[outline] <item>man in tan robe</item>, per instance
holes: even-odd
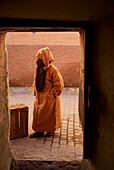
[[[63,79],[59,71],[58,70],[52,63],[54,59],[52,54],[49,48],[48,47],[40,49],[37,53],[36,56],[38,59],[37,61],[35,73],[33,86],[34,86],[35,95],[36,97],[35,98],[33,112],[33,122],[32,127],[35,132],[30,135],[30,138],[41,137],[43,137],[44,136],[44,132],[47,132],[45,136],[47,137],[53,135],[54,131],[61,127],[61,112],[60,99],[60,95],[64,87]]]

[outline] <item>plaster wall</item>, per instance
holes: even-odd
[[[34,75],[35,66],[36,60],[36,54],[38,50],[47,46],[49,47],[52,52],[53,55],[55,60],[54,60],[53,64],[58,68],[62,75],[64,80],[64,85],[67,87],[78,87],[79,85],[79,54],[80,56],[79,46],[57,45],[9,45],[7,46],[8,52],[8,56],[9,76],[9,82],[10,86],[32,86]]]
[[[52,0],[43,0],[40,2],[36,0],[35,0],[32,2],[27,0],[21,1],[10,0],[10,3],[8,3],[8,0],[3,0],[1,1],[0,10],[0,17],[3,18],[17,18],[36,19],[58,20],[65,21],[86,21],[99,20],[99,18],[101,18],[110,14],[112,14],[114,5],[114,1],[112,0],[92,0],[94,1],[88,0],[84,1],[82,0],[78,1],[74,0],[69,1],[63,0],[62,1],[60,0],[56,1],[56,3]]]
[[[94,31],[93,53],[91,68],[92,72],[91,76],[92,74],[91,80],[92,78],[91,101],[92,127],[93,131],[92,136],[92,149],[93,161],[95,165],[96,169],[103,170],[112,170],[114,167],[114,160],[113,162],[114,154],[114,140],[113,136],[114,130],[114,21],[114,16],[106,18],[102,21],[95,24]]]
[[[8,99],[8,91],[9,87],[8,82],[8,67],[7,54],[6,49],[5,34],[0,34],[0,170],[5,170],[9,169],[10,165],[10,164],[12,157],[8,141],[9,137],[9,116]]]
[[[79,72],[80,54],[79,37],[79,33],[73,32],[57,32],[46,32],[38,32],[36,33],[7,33],[7,43],[8,55],[9,75],[9,82],[10,86],[32,86],[34,75],[35,66],[36,60],[36,54],[39,49],[48,46],[52,52],[53,56],[54,56],[54,60],[53,64],[58,68],[62,75],[64,80],[64,85],[68,87],[78,87],[79,85]]]

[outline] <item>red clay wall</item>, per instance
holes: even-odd
[[[30,86],[32,85],[34,72],[35,66],[36,56],[35,56],[38,49],[45,47],[46,46],[38,45],[8,45],[7,47],[8,51],[8,55],[9,71],[9,80],[10,86]],[[79,46],[60,46],[56,45],[54,46],[50,45],[52,46],[48,46],[51,50],[54,56],[55,61],[52,63],[56,66],[57,66],[62,75],[64,80],[65,86],[79,86]]]
[[[9,80],[10,86],[31,86],[33,82],[34,73],[36,57],[36,52],[37,54],[38,49],[48,46],[51,50],[53,54],[55,61],[52,63],[58,68],[61,73],[63,77],[65,86],[79,86],[79,37],[79,33],[72,32],[66,33],[57,33],[53,32],[45,33],[47,32],[42,32],[40,33],[8,33],[7,36],[7,45],[8,53],[9,73]],[[48,44],[49,45],[44,45],[44,44]]]

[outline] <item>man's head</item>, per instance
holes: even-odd
[[[43,48],[39,50],[38,51],[36,55],[37,58],[42,60],[45,65],[44,69],[47,70],[50,66],[51,64],[54,60],[54,58],[49,48],[47,47],[45,48]]]

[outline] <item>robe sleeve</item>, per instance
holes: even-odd
[[[57,68],[52,74],[52,83],[53,85],[51,90],[55,97],[61,94],[62,91],[64,87],[63,79],[61,74],[58,70]]]

